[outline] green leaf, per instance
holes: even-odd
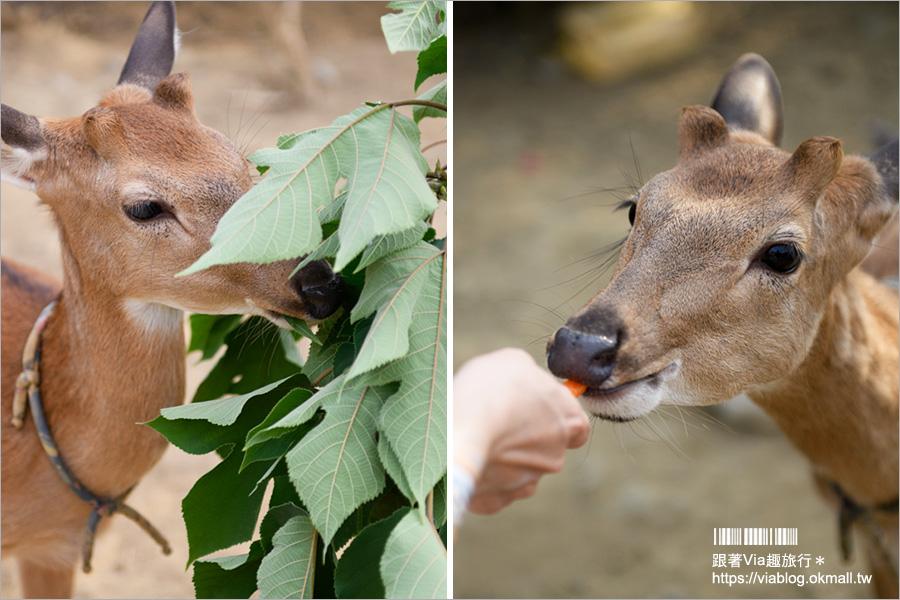
[[[357,272],[363,269],[371,264],[387,255],[397,251],[411,246],[420,241],[428,230],[428,226],[425,221],[421,221],[412,228],[397,233],[384,235],[372,241],[364,250],[360,259],[359,264],[355,270]]]
[[[416,503],[416,494],[413,492],[399,459],[385,436],[381,436],[378,441],[378,454],[386,471],[397,486],[401,493],[412,503]]]
[[[311,400],[319,401],[326,417],[288,453],[286,458],[290,476],[317,529],[322,533],[324,543],[328,544],[340,525],[356,508],[382,491],[384,487],[384,471],[377,457],[375,425],[387,388],[355,387],[344,387],[344,378],[338,378],[322,389]],[[271,427],[278,428],[294,422],[293,412]],[[305,408],[299,407],[295,413]]]
[[[321,205],[328,206],[332,201],[338,178],[347,179],[347,197],[339,229],[341,243],[334,266],[339,272],[373,239],[380,235],[399,232],[412,227],[436,209],[436,199],[424,179],[427,167],[419,149],[419,131],[414,122],[387,104],[372,108],[364,107],[336,119],[331,126],[302,134],[291,147],[263,149],[253,154],[249,159],[271,167],[265,178],[235,203],[221,219],[211,240],[212,248],[182,274],[190,274],[215,264],[245,261],[265,262],[296,257],[314,250],[322,239],[322,228],[314,212]]]
[[[341,218],[348,194],[346,189],[343,189],[331,203],[323,207],[323,209],[318,213],[318,217],[320,224],[325,225],[338,222]]]
[[[324,385],[330,382],[336,375],[333,371],[333,363],[340,344],[350,342],[352,338],[350,331],[352,325],[349,320],[349,313],[340,310],[338,314],[328,319],[318,327],[318,337],[323,340],[322,344],[312,344],[303,370],[304,374],[312,381],[316,381]]]
[[[244,453],[244,458],[240,469],[244,469],[249,463],[264,461],[274,462],[272,469],[287,453],[316,423],[311,422],[303,426],[289,430],[274,438],[247,448]],[[270,473],[267,473],[263,480],[260,480],[260,484],[266,483],[270,477]]]
[[[196,598],[219,598],[223,599],[234,598],[249,598],[257,589],[256,573],[265,553],[260,542],[255,542],[251,545],[249,554],[201,560],[194,563],[193,581]]]
[[[342,174],[348,179],[348,197],[339,229],[341,245],[336,257],[334,269],[341,270],[378,235],[401,232],[412,227],[437,209],[437,202],[424,177],[428,168],[420,149],[420,131],[412,120],[393,109],[387,110],[374,109],[365,115],[359,110],[350,115],[359,115],[358,123],[352,128],[353,136],[343,136],[340,140],[340,154],[348,160],[349,169]]]
[[[417,510],[410,510],[392,530],[381,558],[380,568],[385,586],[385,598],[447,598],[447,553],[435,529],[427,520],[422,512]]]
[[[439,254],[441,259],[426,281],[415,307],[409,331],[409,351],[407,355],[361,377],[358,382],[377,385],[395,381],[401,381],[399,390],[387,399],[379,419],[379,428],[390,443],[398,458],[417,501],[421,505],[429,492],[443,475],[447,464],[447,408],[446,385],[447,374],[446,339],[446,270],[444,254]]]
[[[285,339],[291,333],[281,330],[261,317],[252,317],[243,322],[226,336],[227,350],[197,389],[192,402],[196,403],[221,397],[227,394],[241,394],[251,392],[264,385],[297,373],[299,369],[296,357],[288,355],[285,350],[294,343]]]
[[[420,51],[426,49],[434,38],[442,33],[442,29],[438,19],[442,12],[446,12],[446,2],[395,1],[388,4],[388,8],[401,11],[400,13],[388,14],[381,17],[382,29],[391,53],[407,50]]]
[[[257,482],[269,466],[265,463],[255,463],[240,471],[242,452],[232,452],[226,459],[199,479],[182,502],[182,510],[187,532],[189,551],[188,565],[198,558],[249,540],[253,534],[265,489],[257,486]]]
[[[205,454],[227,445],[243,445],[246,433],[249,428],[260,422],[285,393],[286,389],[294,384],[303,384],[307,380],[301,375],[297,374],[283,382],[283,385],[275,388],[266,393],[254,394],[253,402],[248,405],[245,401],[239,415],[232,423],[225,425],[209,421],[198,414],[191,415],[187,418],[182,418],[167,409],[168,416],[163,414],[147,424],[160,433],[172,443],[190,454]],[[219,421],[227,411],[220,405],[213,405],[212,416]],[[185,409],[194,405],[176,408]]]
[[[317,532],[308,516],[298,515],[289,519],[273,536],[273,550],[263,559],[258,572],[257,579],[261,598],[311,598],[316,565],[315,554]]]
[[[392,516],[367,526],[352,542],[346,549],[338,562],[335,573],[335,591],[337,598],[345,599],[354,598],[385,598],[385,589],[381,574],[379,558],[383,553],[391,533],[407,512],[406,508],[395,512]]]
[[[418,97],[418,99],[436,102],[446,106],[448,103],[448,83],[445,79]],[[446,118],[447,112],[431,107],[417,105],[413,107],[413,119],[418,124],[424,117]]]
[[[278,328],[277,330],[279,343],[285,360],[297,366],[302,368],[304,361],[297,345],[297,340],[292,332],[286,329]],[[312,332],[306,325],[305,330],[312,334]],[[294,329],[299,333],[305,328],[301,327],[301,329]]]
[[[316,260],[325,259],[331,259],[335,257],[340,247],[340,238],[336,232],[322,240],[316,248],[311,252],[299,263],[297,269],[303,268],[308,264]]]
[[[431,76],[447,72],[447,40],[446,36],[441,36],[433,41],[428,48],[419,53],[417,58],[418,66],[418,70],[415,82],[414,89],[417,90],[421,84]]]
[[[421,242],[416,245],[393,253],[376,262],[366,272],[366,283],[358,302],[351,312],[351,319],[355,321],[377,310],[374,321],[347,376],[352,378],[405,355],[409,349],[409,330],[421,292],[428,281],[440,276],[442,253],[428,243]]]
[[[191,333],[188,353],[195,351],[202,351],[201,361],[212,358],[225,341],[225,337],[235,328],[239,325],[243,317],[239,315],[212,315],[192,314],[189,318]]]
[[[349,314],[344,313],[328,335],[328,340],[321,346],[312,345],[304,372],[309,378],[317,381],[321,384],[327,383],[339,376],[350,367],[356,356],[358,347],[364,339],[372,323],[372,318],[364,319],[356,323],[352,323]]]
[[[302,502],[297,494],[296,490],[287,473],[287,469],[283,468],[281,474],[277,474],[272,478],[273,482],[272,493],[269,504],[270,508],[286,504],[302,505]]]
[[[304,510],[292,502],[285,503],[271,506],[260,524],[260,541],[266,552],[271,552],[274,546],[273,538],[278,531],[284,525],[292,518],[298,516],[302,516],[308,518],[308,513]]]
[[[248,432],[246,446],[248,450],[274,439],[279,438],[292,430],[307,424],[315,416],[321,405],[321,396],[311,399],[312,392],[305,389],[295,389],[290,392],[278,403],[261,423]]]
[[[318,536],[317,552],[317,556],[322,557],[317,561],[316,572],[314,582],[313,597],[318,598],[335,598],[335,583],[334,579],[335,563],[336,558],[334,552],[328,551],[322,541],[321,536]]]
[[[285,319],[295,332],[311,340],[315,343],[321,343],[318,339],[315,334],[307,323],[301,319],[298,319],[285,315]]]
[[[252,162],[270,167],[262,181],[247,192],[221,218],[211,239],[211,249],[178,276],[190,274],[217,264],[245,261],[268,262],[300,256],[315,247],[321,239],[321,229],[315,214],[317,205],[331,201],[338,176],[338,158],[332,147],[333,139],[340,134],[341,128],[337,123],[331,126],[306,132],[296,137],[293,144],[287,149],[270,148],[257,151],[249,157]],[[303,192],[303,198],[294,196]]]
[[[447,475],[445,472],[444,476],[434,488],[433,501],[433,517],[435,526],[439,528],[447,522],[448,507],[447,484]]]
[[[295,375],[264,386],[246,394],[215,400],[166,408],[161,409],[161,416],[168,420],[186,419],[207,421],[215,425],[225,426],[232,425],[237,419],[249,399],[268,393],[285,383]]]

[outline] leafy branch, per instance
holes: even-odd
[[[447,435],[447,243],[430,226],[439,201],[447,199],[448,168],[439,162],[431,169],[423,158],[418,121],[448,115],[446,78],[414,99],[363,106],[324,127],[280,138],[276,145],[249,156],[265,178],[233,205],[219,223],[210,250],[184,273],[227,262],[265,262],[307,255],[302,263],[325,257],[344,278],[350,298],[336,314],[313,328],[292,319],[293,331],[274,328],[258,317],[192,315],[191,347],[208,359],[225,350],[189,405],[166,409],[150,425],[188,453],[217,452],[223,460],[197,482],[182,504],[197,597],[248,597],[258,590],[261,598],[356,597],[446,597]],[[382,24],[390,50],[419,51],[416,85],[446,72],[446,2],[395,2],[388,5],[400,12],[383,16]],[[242,542],[252,542],[246,554],[212,559],[202,557]],[[301,337],[308,338],[309,352],[303,357],[296,346]],[[412,106],[412,119],[397,109]],[[263,508],[265,490],[272,489],[268,505]]]

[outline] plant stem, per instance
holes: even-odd
[[[311,383],[311,387],[317,387],[320,382],[329,375],[333,372],[333,367],[329,367],[329,368],[313,381]]]
[[[408,99],[410,100],[405,100],[389,103],[390,106],[395,107],[411,105],[418,105],[433,108],[447,112],[448,108],[446,104],[444,104],[432,101],[419,99]]]
[[[447,139],[445,138],[443,139],[437,140],[429,144],[421,149],[421,152],[425,153],[424,152],[438,145],[447,143]]]

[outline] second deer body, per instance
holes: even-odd
[[[839,139],[820,137],[805,140],[792,154],[779,149],[782,125],[780,88],[770,66],[757,55],[744,55],[726,75],[712,108],[693,106],[683,109],[678,131],[680,164],[650,180],[628,201],[633,226],[609,285],[555,333],[548,347],[548,364],[555,374],[589,386],[582,400],[590,413],[609,420],[626,421],[644,416],[659,404],[702,405],[720,403],[744,391],[767,411],[811,462],[824,493],[874,522],[876,541],[867,545],[880,593],[896,598],[898,459],[898,293],[857,268],[897,209],[897,141],[868,157],[844,156]],[[893,267],[895,277],[897,248],[887,248]]]

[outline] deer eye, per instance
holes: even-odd
[[[141,201],[126,205],[122,208],[128,216],[132,219],[139,222],[151,220],[157,217],[165,212],[163,208],[159,203],[152,201]]]
[[[764,251],[759,260],[765,265],[775,272],[782,274],[788,274],[794,272],[802,262],[803,254],[796,245],[789,243],[779,243],[771,246]]]
[[[616,207],[616,210],[619,210],[627,208],[628,210],[628,218],[631,225],[633,226],[635,221],[637,204],[632,198],[623,202]]]

